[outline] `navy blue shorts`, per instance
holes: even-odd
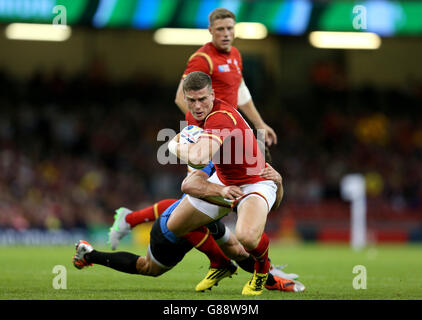
[[[180,238],[175,242],[171,242],[164,236],[160,226],[161,215],[154,223],[150,233],[150,240],[149,249],[153,259],[156,263],[162,266],[167,268],[171,268],[178,264],[184,257],[193,247],[189,242],[184,239]]]

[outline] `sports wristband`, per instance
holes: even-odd
[[[168,144],[168,150],[173,154],[176,156],[177,156],[177,146],[180,144],[173,140],[171,140]]]

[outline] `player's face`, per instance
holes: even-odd
[[[209,30],[212,36],[212,41],[215,47],[219,50],[228,52],[231,48],[234,38],[234,29],[235,23],[232,18],[227,18],[223,19],[218,19],[213,22],[212,26],[209,27]]]
[[[213,107],[214,96],[214,92],[207,87],[197,91],[192,90],[185,92],[185,99],[189,110],[193,116],[197,121],[203,121],[208,115],[211,111]]]

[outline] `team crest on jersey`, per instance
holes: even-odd
[[[230,68],[228,64],[223,64],[225,65],[218,65],[218,68],[219,72],[230,72]]]

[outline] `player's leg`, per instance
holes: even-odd
[[[142,257],[129,252],[104,252],[95,250],[87,241],[81,240],[76,245],[76,253],[73,259],[73,264],[79,269],[96,264],[102,265],[124,273],[145,275],[152,276],[156,276],[160,275],[168,270],[157,264],[152,260],[151,260],[149,255]]]
[[[206,253],[210,260],[210,268],[207,277],[196,286],[196,291],[203,291],[210,288],[226,277],[231,277],[237,270],[237,266],[226,257],[218,246],[213,238],[209,235],[209,231],[205,226],[190,232],[181,238],[176,236],[167,229],[167,222],[172,213],[167,210],[154,224],[151,234],[151,239],[149,249],[149,253],[155,262],[165,267],[174,265],[182,259],[186,252],[195,247],[204,253]],[[159,232],[154,232],[157,226],[160,226]]]
[[[235,236],[224,224],[220,222],[224,229],[222,230],[221,226],[217,226],[214,228],[209,227],[211,231],[213,229],[217,231],[212,234],[217,243],[221,248],[225,255],[229,258],[233,260],[244,270],[249,273],[253,273],[255,268],[255,262],[254,258],[250,255],[240,243]]]
[[[156,277],[170,270],[169,268],[166,268],[161,265],[157,264],[153,259],[152,261],[149,251],[145,257],[139,257],[137,261],[137,269],[139,274],[143,275]]]
[[[172,233],[178,237],[182,237],[189,232],[199,228],[200,227],[209,224],[215,220],[211,217],[195,208],[189,201],[189,196],[185,196],[178,205],[173,211],[167,222],[167,227]]]
[[[246,250],[255,260],[255,270],[251,281],[246,284],[241,294],[261,294],[264,288],[268,275],[270,264],[268,257],[269,241],[268,237],[264,232],[268,210],[268,206],[265,200],[259,196],[250,196],[241,202],[238,208],[238,218],[235,231],[236,237]]]
[[[184,238],[198,250],[206,254],[210,261],[210,268],[219,269],[225,268],[230,265],[230,259],[227,257],[225,255],[212,236],[210,236],[210,232],[208,228],[203,226],[181,237]]]
[[[221,248],[225,255],[236,262],[240,268],[250,273],[254,273],[255,267],[255,260],[244,248],[229,229],[220,220],[206,226],[209,228],[212,235],[215,239],[217,243]],[[294,281],[293,277],[287,274],[275,267],[274,267],[269,271],[267,280],[264,287],[269,290],[300,292],[306,288],[301,283]],[[297,278],[297,275],[293,276]]]
[[[171,221],[175,221],[178,222],[178,220],[172,220],[173,216],[179,213],[181,216],[180,221],[185,220],[189,228],[194,228],[195,224],[188,224],[193,221],[195,216],[192,217],[185,215],[183,211],[179,211],[180,208],[188,210],[194,210],[190,212],[195,213],[195,209],[190,206],[188,200],[184,205],[183,201],[187,198],[185,198],[176,207],[169,216],[166,214],[159,218],[162,219],[169,219],[163,224],[164,232],[170,238],[181,238],[200,251],[207,255],[210,261],[210,266],[207,276],[196,286],[196,291],[203,291],[207,289],[211,289],[212,286],[217,285],[220,280],[227,277],[231,277],[237,270],[237,266],[232,263],[224,254],[221,249],[215,241],[214,238],[209,235],[209,229],[204,226],[200,226],[192,231],[183,234],[187,228],[178,234],[174,234],[168,225],[172,226]],[[197,220],[199,225],[210,221],[211,220],[208,216],[204,215],[200,212],[196,212],[205,217],[200,217],[205,220]]]
[[[219,220],[207,225],[207,227],[210,231],[211,235],[227,257],[237,262],[249,258],[250,256],[234,235],[226,225],[220,220]]]
[[[125,236],[131,232],[131,228],[130,224],[126,220],[126,216],[132,212],[132,210],[122,207],[114,211],[116,212],[114,216],[114,224],[110,227],[108,235],[108,242],[111,246],[111,250],[115,250],[119,244],[121,239]]]
[[[230,261],[224,254],[213,238],[209,236],[209,230],[203,226],[181,236],[193,246],[207,255],[210,261],[210,272],[221,275],[213,278],[213,280],[203,284],[198,287],[198,291],[204,290],[203,288],[207,289],[225,277],[230,276],[237,270]],[[126,222],[129,209],[120,208],[117,212],[118,216],[116,219],[117,222],[113,226],[110,235],[110,241],[112,245],[112,249],[116,247],[119,239],[117,235],[116,229],[122,230],[127,229]],[[174,210],[181,204],[175,203],[166,208],[171,211],[172,211],[170,217],[174,215]],[[167,229],[167,225],[165,223],[163,227]],[[209,221],[209,217],[205,216],[207,220],[205,221]],[[166,219],[169,218],[166,214]],[[201,225],[204,222],[200,222]],[[187,221],[193,220],[191,219]]]
[[[163,233],[160,222],[161,217],[153,223],[150,235],[150,241],[146,257],[142,257],[128,252],[101,252],[96,250],[86,241],[81,240],[76,245],[76,253],[73,258],[73,262],[76,268],[80,269],[93,264],[100,264],[114,269],[123,272],[134,274],[139,274],[153,276],[157,276],[169,270],[182,260],[185,254],[193,248],[186,240],[177,239],[174,243],[168,240]]]
[[[269,238],[264,232],[267,216],[276,199],[277,187],[273,181],[268,180],[246,185],[241,187],[245,195],[239,201],[237,205],[237,210],[238,218],[235,230],[236,237],[245,248],[248,253],[255,259],[255,270],[252,279],[244,287],[242,294],[262,294],[270,265],[268,256],[269,242]]]
[[[264,231],[268,211],[266,202],[260,197],[252,196],[244,200],[238,208],[238,219],[236,224],[235,233],[236,237],[239,241],[249,253],[256,250],[262,240],[262,236],[265,234]],[[268,245],[264,244],[261,250],[252,255],[257,258],[267,251]],[[261,271],[269,272],[265,269]],[[260,267],[264,268],[266,267],[262,266]]]
[[[212,237],[207,238],[209,251],[213,252],[214,258],[204,251],[205,247],[198,246],[201,237],[191,237],[193,230],[198,231],[203,226],[208,224],[223,215],[227,214],[231,210],[228,208],[222,208],[216,205],[208,203],[196,198],[186,196],[176,207],[170,216],[166,224],[169,231],[174,235],[185,239],[200,250],[207,254],[211,261],[210,270],[204,279],[198,285],[196,291],[202,291],[206,289],[210,289],[213,285],[217,285],[218,281],[226,277],[229,277],[236,272],[237,267],[227,259],[225,267],[220,267],[224,262],[223,257],[226,257]],[[213,268],[213,259],[220,259],[219,268]],[[196,207],[192,204],[195,203]]]
[[[227,277],[230,277],[235,274],[238,268],[229,258],[227,258],[212,236],[211,236],[208,228],[203,226],[188,234],[182,237],[187,240],[192,244],[196,243],[200,239],[199,243],[195,245],[195,248],[206,254],[210,261],[210,267],[208,272],[204,279],[196,286],[196,291],[204,291],[218,285],[219,281]],[[204,238],[200,241],[201,236]]]
[[[248,272],[253,273],[254,271],[255,261],[251,255],[247,252],[237,239],[234,234],[221,220],[219,220],[207,225],[211,234],[226,256],[236,262],[239,266],[239,267]],[[294,273],[287,273],[282,270],[285,266],[277,266],[270,264],[269,276],[266,284],[271,286],[274,284],[272,276],[284,279],[292,280],[296,280],[300,277]]]
[[[153,204],[153,205],[143,209],[132,212],[125,217],[127,222],[130,224],[131,228],[133,228],[139,224],[151,221],[155,221],[166,209],[179,199],[165,199]]]
[[[212,219],[192,207],[186,197],[175,205],[171,206],[163,216],[161,216],[163,232],[171,239],[182,238],[189,242],[194,247],[207,255],[210,260],[210,268],[225,268],[230,265],[230,259],[227,258],[215,241],[213,237],[209,237],[209,229],[203,226]],[[194,223],[197,216],[199,217],[199,222]],[[182,231],[179,230],[178,227],[182,227]]]
[[[129,234],[132,228],[139,224],[150,221],[154,221],[169,207],[175,203],[178,199],[168,199],[157,202],[153,205],[141,210],[135,211],[122,207],[116,210],[116,213],[114,217],[114,222],[109,232],[109,236],[108,243],[110,243],[112,250],[115,250],[119,244],[121,239],[128,234]]]

